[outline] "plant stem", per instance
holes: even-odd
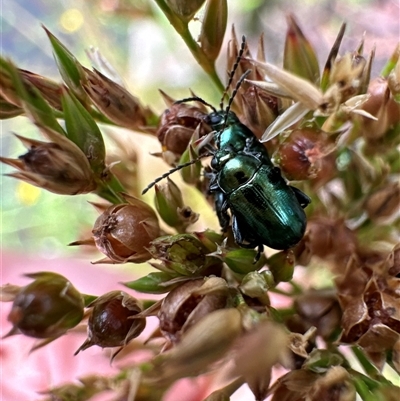
[[[358,393],[363,401],[375,401],[375,398],[364,381],[362,379],[356,378],[353,382],[356,388],[357,393]]]
[[[190,51],[198,63],[202,68],[210,77],[218,89],[222,92],[224,91],[224,86],[221,81],[216,71],[214,62],[209,60],[201,48],[193,38],[188,27],[188,22],[181,19],[176,15],[172,12],[164,0],[154,0],[163,12],[171,24],[184,41]]]
[[[387,380],[383,377],[379,371],[370,361],[365,355],[361,349],[357,346],[352,346],[351,349],[356,358],[363,368],[367,375],[371,377],[373,379],[377,380],[381,382],[387,382]]]

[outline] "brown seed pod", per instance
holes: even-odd
[[[202,318],[211,312],[225,307],[227,303],[228,297],[226,282],[220,278],[214,278],[206,281],[202,279],[188,281],[171,291],[164,299],[158,315],[160,320],[160,328],[163,335],[169,340],[174,343],[178,342],[182,334],[195,324]],[[201,287],[206,285],[208,281],[209,288],[206,294],[199,292]],[[222,283],[222,287],[216,287]],[[215,291],[211,287],[214,287]]]
[[[142,201],[132,197],[128,197],[129,203],[116,205],[109,207],[96,221],[92,232],[97,248],[107,256],[112,263],[125,263],[127,262],[140,263],[150,260],[151,256],[146,248],[149,246],[150,242],[160,235],[160,230],[157,217],[152,208]]]
[[[200,137],[212,131],[204,122],[207,112],[203,105],[200,107],[196,105],[191,105],[184,103],[180,104],[173,104],[162,114],[159,126],[156,134],[162,146],[163,155],[171,155],[174,157],[164,157],[167,162],[176,162],[185,151],[197,127],[200,125],[199,134]]]
[[[13,324],[13,328],[8,335],[11,335],[20,332],[28,336],[38,338],[52,338],[57,337],[63,334],[69,329],[77,325],[83,317],[83,297],[68,280],[68,279],[58,274],[50,272],[39,272],[25,275],[35,279],[32,283],[22,288],[16,296],[14,300],[12,308],[8,316],[8,320]]]
[[[317,290],[311,289],[296,298],[294,305],[296,310],[308,328],[314,325],[317,329],[317,333],[328,341],[330,337],[340,326],[341,316],[341,310],[335,292],[330,289],[319,289]]]
[[[16,159],[0,157],[0,161],[17,169],[18,170],[7,175],[17,178],[54,193],[65,195],[73,195],[87,193],[94,191],[97,186],[90,166],[88,160],[81,150],[70,140],[58,133],[49,129],[41,129],[51,136],[54,142],[45,142],[23,137],[18,135],[15,136],[28,148],[28,152]]]
[[[88,338],[75,353],[76,354],[96,344],[102,348],[109,347],[125,346],[131,340],[139,335],[144,329],[146,325],[146,318],[132,318],[143,310],[138,300],[122,291],[112,291],[101,296],[87,306],[92,308],[88,323]]]
[[[334,170],[334,159],[332,160],[327,156],[334,148],[334,144],[329,144],[328,139],[323,132],[305,128],[306,129],[298,129],[294,130],[283,144],[281,144],[275,155],[276,158],[285,176],[290,180],[297,180],[314,179],[320,181],[326,182],[332,177]]]

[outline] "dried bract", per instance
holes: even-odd
[[[241,98],[243,103],[243,108],[244,116],[249,127],[258,138],[260,138],[266,129],[274,120],[278,114],[278,99],[268,94],[256,86],[252,85],[242,94]]]

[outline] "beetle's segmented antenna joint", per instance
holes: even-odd
[[[245,49],[246,43],[246,39],[244,35],[242,37],[242,41],[238,56],[229,75],[228,83],[227,84],[222,95],[220,103],[220,109],[223,110],[223,103],[233,79],[235,73],[239,65],[241,57],[242,57]]]
[[[174,103],[174,104],[178,104],[185,103],[192,101],[197,101],[209,107],[215,112],[217,111],[215,107],[205,101],[201,98],[196,96],[192,96],[194,97],[191,97],[179,100],[175,102]]]
[[[206,153],[208,154],[201,155],[197,157],[197,158],[185,163],[179,165],[171,169],[167,172],[157,178],[152,182],[142,191],[142,195],[143,195],[148,192],[151,188],[159,182],[168,177],[177,171],[178,171],[193,164],[206,157],[212,156],[212,154]]]
[[[249,70],[242,74],[242,75],[239,79],[236,85],[228,102],[226,109],[226,114],[228,114],[234,99],[241,85],[245,79],[251,72],[250,68]]]

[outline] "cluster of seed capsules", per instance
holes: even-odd
[[[304,235],[307,223],[304,209],[310,202],[310,198],[298,189],[287,184],[279,168],[274,166],[265,147],[247,126],[242,123],[231,109],[236,95],[250,71],[242,73],[225,107],[224,99],[238,69],[247,44],[244,38],[220,103],[220,111],[196,95],[176,102],[175,106],[194,101],[212,109],[211,113],[198,113],[196,117],[212,130],[208,133],[204,130],[198,157],[188,162],[180,164],[151,183],[144,189],[143,194],[157,183],[177,171],[196,163],[203,158],[211,156],[210,166],[205,173],[208,184],[207,191],[212,197],[219,223],[224,234],[231,228],[234,240],[241,248],[258,249],[255,263],[260,257],[264,245],[279,250],[286,250],[297,244]],[[70,286],[67,279],[53,273],[43,273],[28,275],[36,280],[21,290],[13,305],[9,318],[14,327],[9,334],[20,332],[39,338],[58,337],[77,324],[83,317],[83,307],[93,308],[88,324],[89,332],[88,338],[77,352],[95,344],[105,347],[123,346],[145,328],[145,317],[138,318],[133,321],[126,321],[126,317],[142,313],[142,309],[137,300],[120,291],[116,291],[105,294],[92,302],[84,302],[80,294],[71,286],[73,293],[69,298],[73,311],[67,319],[59,319],[64,313],[63,308],[72,309],[63,304],[59,307],[59,289]],[[160,234],[157,218],[152,208],[136,198],[124,194],[125,203],[108,207],[98,219],[92,232],[95,244],[115,263],[130,261],[141,263],[155,255],[150,249],[149,243],[157,248],[163,240]],[[132,254],[132,244],[113,237],[113,227],[121,234],[125,231],[131,237],[133,225],[137,236],[131,239],[136,248],[143,248],[142,252],[136,251]],[[36,293],[34,307],[25,303],[31,293]],[[46,300],[44,287],[55,295],[51,302]],[[124,326],[116,330],[115,321],[125,321]],[[36,315],[40,315],[39,325],[31,321]],[[47,313],[42,313],[45,309],[52,312],[50,321]],[[137,244],[137,237],[146,245]],[[161,309],[160,316],[166,315]],[[81,244],[79,240],[72,245]],[[107,319],[104,314],[107,309]],[[250,270],[257,268],[253,265]]]
[[[237,60],[230,74],[227,86],[220,103],[220,111],[197,96],[179,100],[177,104],[196,101],[211,108],[212,112],[204,116],[203,122],[212,128],[210,135],[214,142],[214,147],[210,147],[209,142],[203,147],[208,151],[197,159],[179,165],[157,179],[145,188],[143,195],[155,184],[173,173],[194,163],[201,157],[212,156],[210,165],[211,169],[207,174],[210,181],[208,191],[213,195],[215,208],[221,228],[225,233],[231,224],[235,242],[240,246],[246,248],[258,248],[258,257],[263,250],[263,245],[279,250],[285,250],[297,244],[303,236],[306,228],[306,216],[303,209],[310,203],[310,198],[297,188],[289,185],[282,176],[280,169],[272,164],[266,148],[246,125],[242,124],[231,108],[234,99],[240,87],[250,70],[243,73],[239,79],[226,107],[222,104],[227,91],[231,84],[246,45],[244,36]]]

